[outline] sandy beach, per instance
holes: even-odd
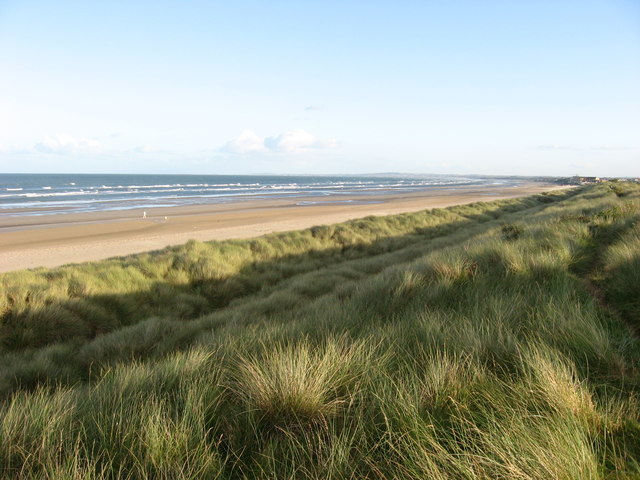
[[[533,183],[514,187],[496,186],[439,188],[407,194],[394,194],[365,197],[341,197],[339,201],[327,200],[327,197],[318,198],[238,201],[231,203],[148,209],[144,219],[142,210],[72,214],[17,216],[4,215],[0,217],[0,272],[39,267],[50,267],[127,255],[182,244],[191,239],[204,241],[255,237],[269,233],[300,229],[317,225],[330,224],[371,215],[387,215],[482,201],[517,197],[564,188],[557,185]]]

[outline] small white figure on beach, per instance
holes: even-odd
[[[147,218],[147,212],[145,211],[143,211],[143,218]]]
[[[165,223],[166,222],[168,218],[167,217],[166,215],[164,218]]]

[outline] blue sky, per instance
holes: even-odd
[[[120,1],[0,1],[0,172],[217,173],[354,173],[377,172],[640,176],[640,2],[632,0],[387,1],[204,2]]]

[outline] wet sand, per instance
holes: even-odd
[[[371,215],[387,215],[482,201],[523,196],[566,187],[537,183],[516,186],[454,187],[438,188],[406,194],[342,197],[335,199],[325,197],[252,200],[230,203],[147,209],[145,219],[142,210],[25,216],[0,215],[0,272],[39,267],[50,267],[127,255],[182,244],[191,239],[203,241],[255,237],[269,233],[301,229],[317,225],[330,224]]]

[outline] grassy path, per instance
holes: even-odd
[[[630,202],[625,202],[618,205],[601,210],[590,216],[586,216],[580,219],[587,223],[588,234],[570,267],[572,272],[584,280],[586,290],[590,292],[602,307],[629,327],[630,332],[636,336],[640,335],[640,321],[617,304],[616,298],[607,294],[607,285],[611,279],[611,272],[608,272],[607,255],[612,246],[624,242],[625,237],[637,227],[640,220],[637,204]],[[624,200],[630,192],[626,191],[618,185],[611,187],[618,197]],[[632,282],[630,287],[640,287]],[[640,295],[640,288],[635,291]]]

